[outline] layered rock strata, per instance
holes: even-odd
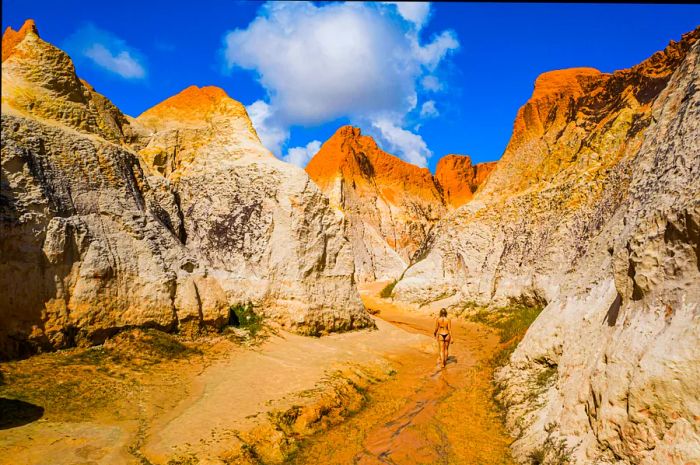
[[[498,304],[517,299],[548,304],[497,378],[502,390],[499,397],[508,409],[508,425],[517,438],[512,449],[523,464],[535,456],[540,463],[683,464],[699,461],[700,323],[700,144],[700,42],[699,28],[633,68],[607,75],[588,68],[548,72],[537,80],[532,98],[518,112],[511,141],[500,163],[471,202],[442,220],[434,229],[417,259],[394,290],[398,299],[425,301],[452,294],[453,301]]]

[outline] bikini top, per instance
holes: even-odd
[[[439,319],[438,317],[437,323],[438,329],[443,329],[447,330],[448,328],[449,320],[445,319],[443,318],[445,317],[440,317]]]

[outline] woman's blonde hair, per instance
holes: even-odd
[[[439,315],[441,317],[447,317],[447,310],[444,308],[440,310]]]

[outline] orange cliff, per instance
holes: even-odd
[[[16,45],[22,41],[29,31],[30,32],[38,36],[38,30],[33,19],[27,19],[19,30],[18,32],[8,26],[5,31],[2,38],[2,62],[3,62],[14,53]]]
[[[306,167],[307,174],[323,189],[340,175],[347,182],[352,183],[356,189],[369,188],[379,188],[378,194],[390,202],[399,201],[401,196],[406,195],[415,196],[430,202],[442,203],[441,192],[429,170],[408,163],[380,149],[372,137],[361,134],[361,129],[350,126],[343,126],[327,141],[323,145],[320,150],[310,161]]]
[[[373,138],[362,134],[360,129],[352,126],[343,126],[326,142],[306,166],[307,174],[324,190],[340,177],[349,182],[354,183],[355,187],[368,185],[377,187],[386,198],[391,201],[405,194],[419,197],[431,202],[435,202],[456,208],[468,201],[476,190],[486,179],[496,166],[496,161],[473,165],[469,156],[449,154],[438,161],[434,177],[427,168],[420,168],[380,149]]]
[[[531,98],[519,109],[514,122],[512,136],[495,172],[480,192],[481,197],[510,195],[530,189],[540,189],[560,183],[572,182],[576,172],[596,170],[616,164],[627,150],[636,151],[642,140],[637,136],[655,119],[650,110],[654,99],[669,80],[674,69],[700,37],[700,26],[693,31],[683,35],[680,42],[671,41],[667,47],[634,67],[605,74],[593,68],[576,68],[546,72],[537,78]],[[606,132],[605,139],[591,139],[590,133]]]
[[[582,96],[586,91],[602,82],[611,75],[602,73],[598,69],[582,67],[545,72],[536,79],[532,96],[518,112],[514,124],[512,142],[519,143],[530,137],[537,137],[541,135],[554,123],[554,119],[566,118],[571,116],[558,110],[562,109],[561,101],[572,101]]]
[[[339,129],[321,148],[308,164],[306,170],[312,179],[330,199],[331,204],[343,211],[349,223],[349,238],[353,246],[357,280],[361,282],[398,278],[432,227],[447,212],[440,187],[428,169],[417,167],[381,150],[372,138],[362,134],[359,128],[344,126]]]
[[[436,177],[427,169],[418,167],[380,149],[372,137],[362,134],[359,128],[344,125],[322,147],[306,166],[307,173],[330,199],[332,204],[344,212],[350,223],[350,239],[355,250],[357,277],[360,282],[382,279],[396,278],[411,260],[435,223],[443,217],[450,208],[457,208],[470,199],[473,193],[495,167],[495,163],[472,165],[470,157],[450,155],[439,161]]]
[[[469,156],[463,155],[448,154],[439,160],[436,167],[435,177],[442,188],[444,198],[446,203],[451,207],[456,208],[464,204],[470,200],[478,188],[496,167],[497,162],[489,162],[473,165]]]

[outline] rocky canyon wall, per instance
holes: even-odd
[[[328,206],[328,202],[304,172],[277,161],[263,149],[242,106],[219,92],[216,96],[216,111],[205,110],[210,118],[205,125],[195,113],[184,131],[178,117],[168,114],[161,127],[146,117],[135,122],[77,77],[69,56],[41,39],[33,22],[29,21],[17,32],[9,28],[2,37],[2,171],[0,198],[0,356],[6,358],[78,344],[96,344],[122,328],[148,326],[171,330],[208,325],[219,327],[227,322],[229,304],[253,300],[262,310],[289,327],[303,333],[316,333],[372,325],[357,295],[351,249],[344,233],[345,220]]]
[[[394,291],[396,298],[414,302],[444,299],[455,306],[473,302],[495,306],[514,300],[547,304],[505,367],[497,373],[501,400],[507,408],[507,424],[517,438],[512,449],[522,463],[685,464],[700,461],[699,435],[700,349],[700,235],[700,97],[697,91],[700,80],[699,28],[633,68],[606,74],[587,68],[549,72],[538,78],[532,98],[518,111],[512,138],[501,161],[471,202],[440,220]]]

